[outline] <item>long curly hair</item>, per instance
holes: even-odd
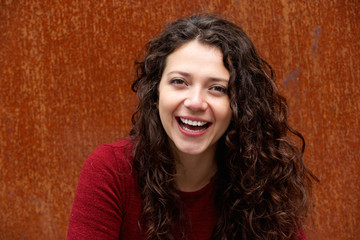
[[[130,133],[134,140],[134,166],[142,199],[142,209],[139,226],[144,232],[148,239],[175,239],[172,233],[176,224],[182,229],[181,238],[186,239],[186,225],[180,197],[175,187],[174,177],[176,172],[174,157],[169,149],[168,138],[162,126],[157,108],[159,83],[169,55],[185,43],[195,40],[220,49],[223,55],[223,63],[230,73],[228,93],[232,112],[232,120],[228,129],[219,141],[217,149],[218,173],[215,204],[219,212],[217,223],[213,230],[211,239],[268,239],[295,239],[309,208],[309,196],[311,192],[311,177],[314,177],[302,162],[305,142],[301,134],[290,127],[287,120],[287,105],[285,100],[279,93],[273,79],[273,73],[269,64],[259,57],[252,42],[242,29],[227,20],[211,15],[198,15],[173,22],[157,37],[148,42],[145,47],[145,56],[143,60],[136,62],[137,70],[137,78],[132,85],[132,89],[139,96],[139,102],[136,112],[132,115],[133,127]],[[301,145],[296,144],[294,136],[300,140]]]

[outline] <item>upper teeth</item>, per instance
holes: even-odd
[[[193,126],[202,126],[206,124],[208,122],[198,121],[194,121],[182,118],[180,118],[181,121],[186,124]]]

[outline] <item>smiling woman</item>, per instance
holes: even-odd
[[[129,138],[99,147],[86,161],[81,173],[70,219],[68,239],[86,239],[90,238],[109,239],[264,239],[305,239],[302,228],[308,205],[311,183],[310,178],[311,174],[304,165],[302,158],[304,147],[300,149],[290,140],[292,136],[298,137],[304,144],[304,138],[287,124],[287,108],[284,98],[280,96],[274,83],[270,66],[258,56],[251,41],[239,27],[223,19],[212,16],[194,16],[171,23],[161,34],[146,45],[147,52],[143,61],[138,62],[137,78],[132,85],[140,100],[137,110],[133,116],[133,126]]]
[[[230,106],[230,100],[228,95],[226,94],[230,75],[229,71],[224,67],[222,60],[222,54],[219,49],[205,45],[194,40],[180,47],[167,57],[167,62],[159,86],[159,113],[162,125],[168,137],[173,150],[177,156],[178,162],[183,163],[192,155],[193,157],[192,161],[201,162],[204,164],[214,165],[215,161],[216,144],[230,124],[232,112]],[[201,161],[201,159],[207,159],[207,162]],[[194,159],[195,155],[198,159]]]

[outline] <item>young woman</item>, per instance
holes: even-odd
[[[99,147],[86,161],[81,173],[70,219],[67,239],[244,239],[306,239],[301,228],[306,215],[311,184],[310,173],[303,164],[304,138],[287,124],[287,108],[284,98],[280,96],[274,83],[270,66],[258,56],[251,41],[239,27],[230,22],[214,16],[194,16],[171,23],[161,34],[146,45],[146,54],[143,61],[138,62],[138,76],[132,86],[140,101],[133,118],[133,127],[129,138]],[[298,137],[303,143],[300,150],[292,141],[292,136]]]

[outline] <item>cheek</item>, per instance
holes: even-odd
[[[171,100],[171,98],[169,98],[165,95],[166,96],[161,95],[159,98],[158,109],[161,122],[164,127],[170,123],[174,109],[173,104]]]
[[[169,110],[170,106],[169,108],[169,102],[168,98],[165,97],[167,96],[160,95],[159,98],[158,107],[160,115],[162,115],[166,114]]]
[[[228,100],[224,100],[220,102],[216,102],[216,103],[217,104],[213,105],[213,109],[215,109],[215,117],[219,120],[225,121],[227,122],[231,120],[232,116],[232,111],[230,107],[230,101]]]
[[[163,115],[167,114],[171,114],[179,107],[182,102],[183,97],[181,93],[172,91],[165,88],[164,90],[163,88],[161,93],[160,91],[159,99],[158,108],[159,106],[159,111],[161,111]]]
[[[224,125],[226,125],[226,129],[227,128],[231,121],[232,117],[232,112],[230,108],[228,108],[228,110],[227,108],[225,112],[224,110],[223,117]]]
[[[218,127],[219,127],[219,132],[220,130],[221,135],[225,133],[225,132],[228,128],[231,122],[232,118],[232,112],[230,108],[228,109],[222,113],[222,118],[217,120],[221,123],[220,124]]]
[[[232,117],[232,111],[230,107],[224,107],[223,105],[222,111],[219,111],[217,115],[218,119],[216,120],[220,122],[220,128],[224,130],[226,130],[230,124]]]

